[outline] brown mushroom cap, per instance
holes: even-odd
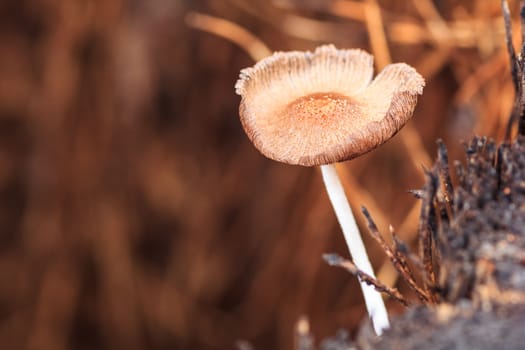
[[[240,114],[241,122],[249,138],[260,152],[269,158],[286,163],[310,166],[334,163],[354,158],[375,148],[390,139],[410,119],[417,101],[417,95],[421,94],[424,86],[424,79],[409,65],[402,63],[388,65],[373,81],[373,56],[359,49],[339,50],[332,45],[318,47],[314,52],[278,52],[260,61],[253,67],[242,70],[235,87],[237,94],[241,95]]]

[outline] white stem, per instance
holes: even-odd
[[[374,272],[368,257],[355,220],[334,164],[321,165],[322,176],[331,202],[343,232],[344,237],[354,263],[356,267],[371,276],[375,278]],[[370,286],[363,282],[360,282],[367,310],[371,319],[375,331],[377,335],[381,335],[383,330],[389,328],[389,323],[387,311],[383,300],[380,293],[375,290],[373,286]]]

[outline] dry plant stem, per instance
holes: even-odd
[[[336,266],[341,267],[345,269],[352,274],[358,277],[361,282],[373,287],[379,292],[385,293],[398,302],[406,307],[410,306],[408,302],[400,293],[396,288],[392,288],[387,286],[383,284],[375,278],[365,273],[356,267],[355,264],[350,261],[343,258],[336,254],[324,254],[323,257],[328,264],[332,266]]]
[[[425,303],[430,302],[425,291],[418,286],[405,258],[399,250],[397,249],[394,243],[394,247],[390,247],[380,233],[370,214],[366,208],[362,206],[362,212],[366,219],[369,233],[381,247],[397,271],[402,276],[409,286],[416,294],[421,301]],[[393,228],[391,226],[391,232],[393,232]]]
[[[512,127],[519,117],[521,113],[521,102],[519,97],[521,96],[521,77],[522,71],[520,65],[520,61],[517,57],[513,44],[512,25],[509,8],[507,0],[502,0],[501,5],[505,25],[506,43],[509,57],[511,72],[515,93],[515,99],[511,114],[508,121],[505,134],[505,140],[509,142],[511,135]]]
[[[442,219],[450,220],[449,218],[453,217],[454,213],[453,196],[454,190],[450,174],[448,162],[448,153],[445,145],[441,139],[438,139],[437,143],[438,145],[438,159],[437,163],[439,176],[443,185],[443,190],[442,190],[444,201],[445,202],[442,208],[444,212],[442,215]]]
[[[521,48],[520,52],[519,63],[518,61],[520,71],[519,78],[519,94],[516,98],[519,99],[519,114],[518,131],[519,135],[525,135],[525,117],[524,112],[525,106],[525,71],[524,73],[525,65],[525,1],[521,0],[520,3],[520,16],[521,38]]]
[[[190,26],[197,29],[217,35],[237,44],[238,46],[242,48],[256,61],[268,56],[272,53],[264,43],[255,36],[242,27],[234,23],[227,20],[196,12],[189,12],[185,18],[186,23]]]
[[[375,279],[375,275],[373,269],[369,260],[355,220],[336,170],[335,164],[321,165],[322,176],[331,202],[343,232],[344,237],[348,247],[354,263],[358,269]],[[360,284],[364,297],[365,303],[375,331],[377,335],[381,335],[383,330],[389,328],[389,323],[387,311],[384,302],[380,293],[375,290],[373,286],[368,285],[364,282],[360,280]]]
[[[375,58],[375,64],[379,71],[391,62],[390,52],[388,46],[381,13],[381,9],[376,0],[366,0],[364,8],[365,22],[369,34],[370,42]]]
[[[525,66],[525,1],[520,1],[520,14],[521,36],[522,41],[521,46],[520,55],[517,56],[513,46],[512,35],[512,28],[509,8],[507,0],[502,0],[501,4],[505,26],[507,49],[509,56],[512,77],[516,94],[512,112],[507,125],[505,137],[505,140],[510,140],[510,136],[514,123],[518,120],[518,131],[520,135],[525,135],[525,115],[524,111],[525,99],[525,91],[524,87],[525,83],[525,76],[524,72]]]
[[[430,172],[426,172],[427,174],[428,181],[426,189],[427,193],[423,196],[422,200],[420,220],[418,229],[420,237],[419,236],[420,254],[421,255],[425,273],[425,288],[428,295],[431,295],[433,289],[436,285],[436,275],[433,267],[434,265],[433,245],[435,244],[434,239],[436,234],[435,219],[436,214],[433,201],[436,195],[438,184],[438,178]]]

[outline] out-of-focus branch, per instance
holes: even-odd
[[[244,50],[256,61],[268,56],[271,55],[271,50],[257,37],[242,27],[232,22],[225,19],[215,17],[208,15],[195,12],[191,12],[186,15],[185,20],[187,24],[191,27],[220,36],[236,44]]]

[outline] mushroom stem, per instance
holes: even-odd
[[[327,165],[321,165],[322,175],[328,195],[333,207],[343,232],[344,237],[354,263],[358,269],[375,278],[375,276],[357,225],[340,180],[334,163]],[[363,294],[367,310],[372,322],[375,331],[377,335],[381,335],[384,329],[389,328],[389,323],[387,311],[384,302],[380,293],[371,286],[360,280],[360,284]]]

